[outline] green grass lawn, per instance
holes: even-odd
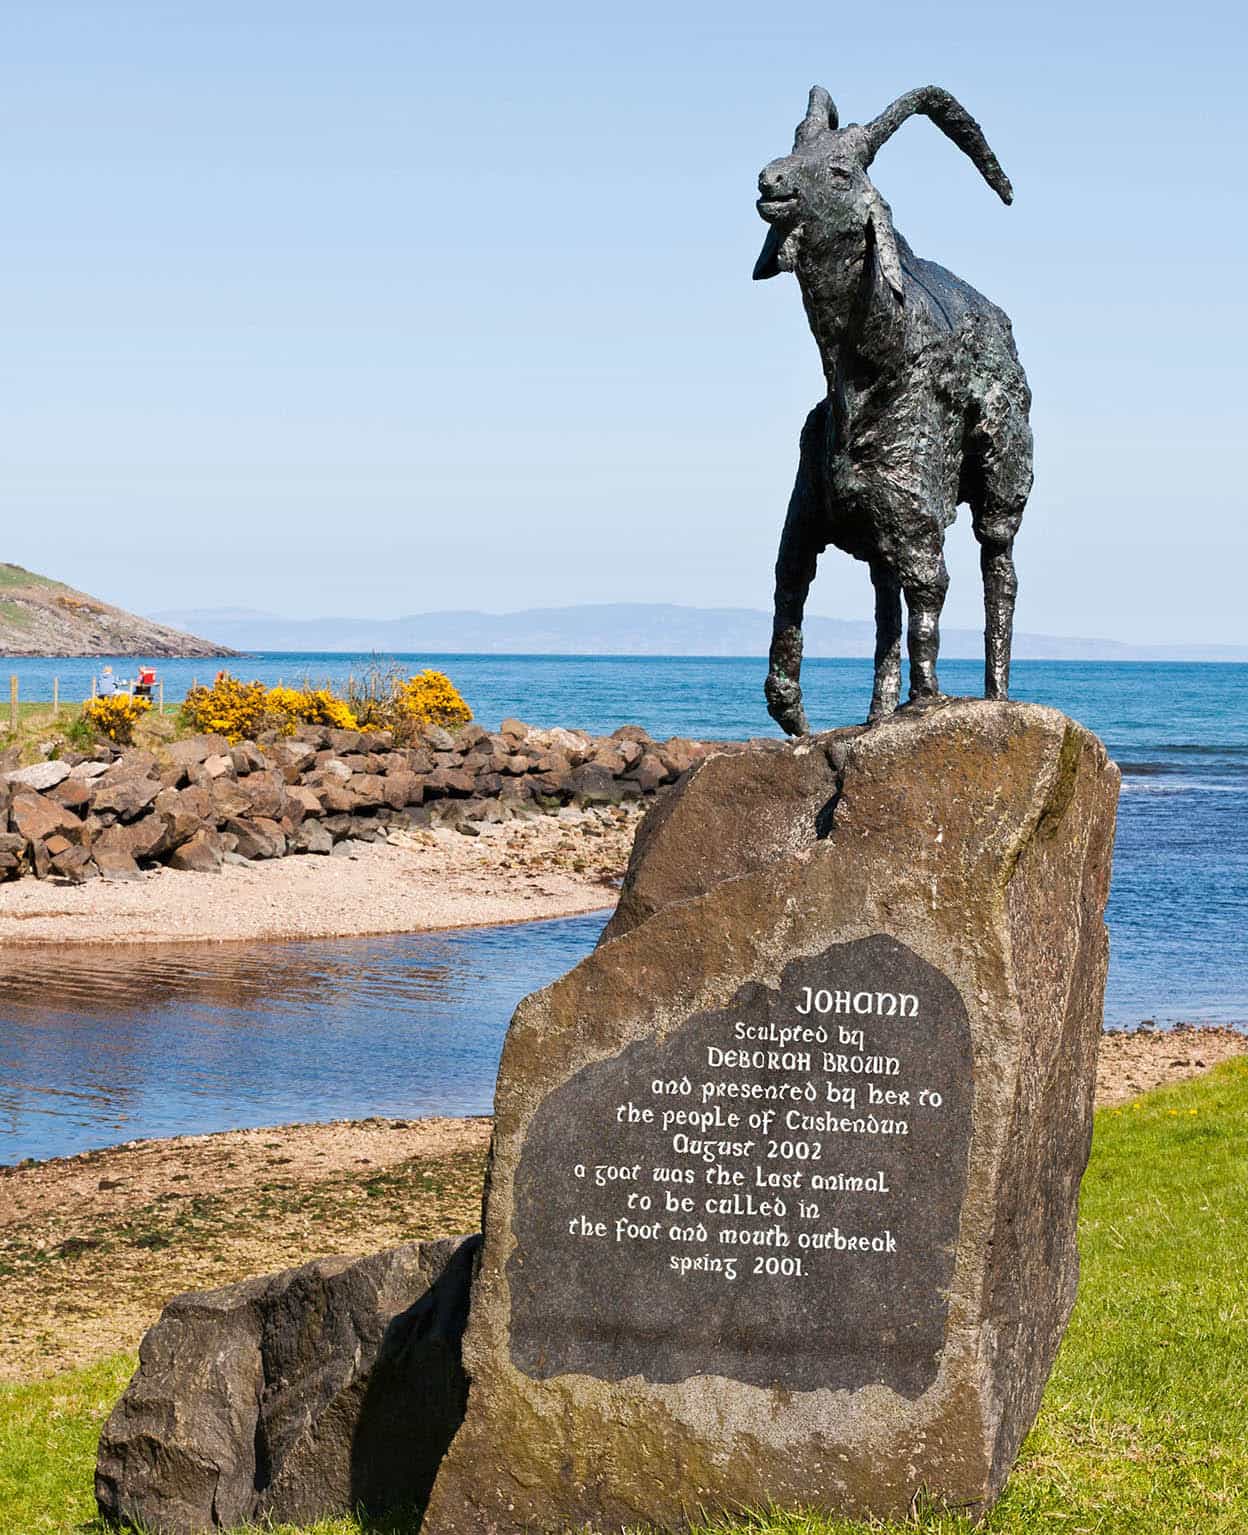
[[[1038,1420],[1001,1500],[981,1529],[1019,1535],[1245,1535],[1248,1527],[1248,1062],[1229,1062],[1205,1078],[1098,1113],[1093,1156],[1084,1184],[1081,1229],[1083,1272],[1079,1300]],[[91,1474],[98,1427],[134,1363],[125,1355],[38,1384],[0,1390],[0,1535],[94,1530]],[[712,1527],[715,1535],[847,1535],[885,1527],[813,1517],[761,1515]],[[899,1528],[934,1535],[965,1535],[968,1521],[932,1514]],[[344,1518],[307,1527],[317,1535],[358,1535],[368,1527]]]

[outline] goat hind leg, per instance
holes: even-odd
[[[1012,553],[1013,537],[1002,541],[981,539],[980,561],[984,587],[985,627],[985,698],[1004,699],[1009,697],[1010,666],[1014,612],[1017,589],[1017,580]]]

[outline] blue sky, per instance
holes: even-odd
[[[0,554],[137,609],[241,604],[300,616],[631,600],[765,607],[801,421],[822,385],[793,279],[750,283],[763,228],[752,207],[758,168],[788,147],[810,83],[826,83],[848,121],[873,115],[904,89],[930,81],[950,88],[979,119],[1017,189],[1007,210],[931,124],[913,119],[878,157],[872,174],[918,253],[947,265],[1009,310],[1036,399],[1037,484],[1019,542],[1020,628],[1149,640],[1247,641],[1245,490],[1245,20],[1231,4],[811,4],[425,6],[387,3],[42,4],[0,5],[0,167],[5,229],[0,281]],[[810,610],[844,618],[870,615],[866,569],[831,550],[823,559]],[[950,535],[949,623],[977,623],[975,549],[964,514]]]

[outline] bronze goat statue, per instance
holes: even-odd
[[[826,377],[827,395],[810,413],[801,436],[800,459],[777,558],[774,625],[766,690],[770,715],[791,735],[808,733],[800,686],[803,612],[819,554],[831,543],[868,564],[875,594],[876,642],[871,722],[897,708],[901,681],[901,601],[905,597],[911,702],[938,697],[939,620],[949,582],[942,546],[959,504],[969,504],[981,555],[985,608],[985,696],[1007,698],[1016,588],[1012,548],[1032,482],[1030,394],[1005,313],[949,271],[916,256],[894,227],[890,209],[866,174],[878,150],[910,115],[925,114],[967,155],[1006,204],[1012,200],[1011,186],[977,124],[952,96],[936,86],[911,91],[868,124],[839,127],[836,108],[824,88],[815,87],[790,155],[768,164],[759,177],[758,212],[770,227],[753,275],[757,279],[795,272]]]

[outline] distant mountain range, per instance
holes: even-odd
[[[449,654],[453,653],[765,656],[771,628],[770,614],[749,608],[703,608],[679,605],[620,603],[532,609],[502,614],[465,610],[421,613],[393,619],[325,618],[297,620],[246,608],[170,610],[152,615],[155,620],[206,637],[225,648],[247,651]],[[1147,645],[1100,639],[1017,633],[1014,648],[1015,658],[1057,660],[1248,661],[1248,645]],[[872,623],[812,616],[805,621],[806,655],[824,657],[858,657],[872,654],[875,632]],[[951,658],[979,658],[984,652],[981,632],[949,627],[942,631],[942,654]]]

